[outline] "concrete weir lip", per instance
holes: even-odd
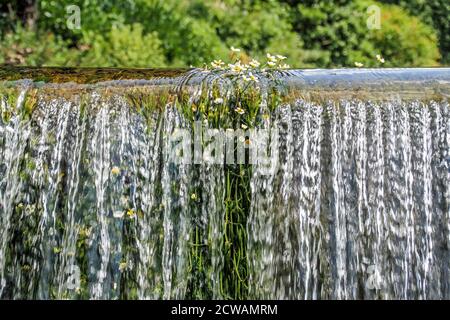
[[[297,85],[305,85],[309,87],[327,87],[331,89],[340,88],[351,88],[377,86],[409,86],[422,85],[429,86],[450,85],[450,68],[388,68],[386,69],[322,69],[294,70],[290,71],[293,77],[293,83]]]
[[[0,66],[0,81],[14,81],[27,79],[36,82],[53,83],[96,84],[108,81],[145,80],[180,77],[191,69],[166,69],[162,68],[156,69],[141,69],[119,68],[82,68],[60,67],[17,67],[13,66],[3,67]]]
[[[261,80],[256,86],[262,89],[281,85],[280,87],[284,101],[306,100],[322,103],[329,101],[356,100],[369,102],[382,101],[446,101],[450,95],[450,68],[371,68],[313,69],[270,70],[270,74],[255,70]],[[135,94],[139,92],[145,95],[164,92],[174,98],[179,94],[196,95],[199,91],[218,85],[222,88],[232,88],[236,86],[234,79],[240,78],[241,74],[223,70],[208,70],[193,68],[166,69],[162,68],[144,69],[122,68],[81,68],[1,66],[0,71],[0,89],[25,87],[39,91],[41,97],[64,97],[71,100],[86,92],[97,90],[120,94]]]
[[[336,89],[356,89],[360,87],[394,87],[398,89],[411,86],[432,87],[444,87],[450,85],[450,68],[444,67],[442,68],[382,68],[365,69],[361,68],[335,69],[294,69],[283,71],[278,71],[279,76],[294,86],[335,90]],[[169,82],[190,75],[194,81],[202,78],[206,72],[201,69],[148,69],[102,68],[73,68],[51,67],[27,67],[1,66],[0,71],[0,81],[14,82],[27,79],[35,82],[51,84],[93,84],[112,83],[116,85],[125,84],[130,81],[143,84],[147,81],[154,81],[158,79],[165,79]]]
[[[320,101],[335,101],[343,99],[358,99],[364,101],[414,100],[439,100],[447,99],[450,95],[450,68],[373,68],[323,69],[301,69],[279,70],[275,71],[275,75],[287,90],[286,100],[301,99]],[[105,88],[129,92],[129,90],[150,90],[159,89],[173,91],[188,91],[192,89],[196,90],[205,83],[234,75],[220,71],[206,71],[202,69],[162,69],[87,68],[41,67],[28,67],[2,66],[0,70],[0,87],[15,87],[24,85],[37,88],[42,92],[50,91],[52,95],[71,95],[80,90],[88,90]]]
[[[435,99],[439,100],[448,98],[450,95],[450,68],[388,68],[384,69],[330,69],[290,70],[286,82],[289,87],[307,93],[307,96],[323,99],[358,98],[362,100],[384,100],[397,99],[410,100]]]

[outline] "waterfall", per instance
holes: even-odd
[[[5,299],[444,299],[450,299],[450,111],[449,103],[450,69],[370,71],[361,70],[321,71],[294,71],[276,75],[283,81],[273,84],[267,78],[247,94],[237,93],[226,75],[193,70],[186,74],[140,80],[114,80],[96,83],[41,83],[25,80],[0,82],[0,298]]]

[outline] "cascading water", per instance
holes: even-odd
[[[380,71],[294,71],[278,75],[282,81],[272,86],[266,78],[249,97],[238,96],[225,76],[196,71],[142,80],[107,81],[94,83],[57,83],[51,79],[45,84],[28,80],[13,81],[5,76],[0,88],[0,299],[181,299],[185,298],[346,299],[450,299],[450,109],[448,101],[450,82],[450,69],[412,69]],[[245,163],[224,163],[223,137],[230,137],[233,144],[244,146]],[[179,146],[181,162],[173,161],[170,151]],[[229,155],[240,157],[237,146]],[[245,134],[246,128],[259,130]],[[203,149],[199,156],[195,144]]]

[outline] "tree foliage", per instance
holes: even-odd
[[[394,4],[398,5],[408,10],[413,15],[420,17],[426,24],[434,26],[439,36],[439,45],[442,56],[442,62],[449,64],[450,62],[450,0],[381,0],[382,2]]]
[[[133,25],[113,26],[111,30],[105,35],[90,33],[86,40],[89,45],[89,49],[85,51],[87,54],[81,58],[80,65],[94,67],[100,65],[111,67],[118,67],[126,65],[128,67],[165,66],[165,58],[161,46],[161,42],[156,32],[143,34],[143,29],[141,24],[134,24]]]
[[[353,1],[344,0],[326,1],[311,0],[301,1],[286,1],[292,8],[293,25],[296,31],[303,36],[306,48],[320,50],[324,52],[317,63],[328,67],[337,66],[347,66],[357,61],[367,66],[374,66],[378,62],[373,58],[379,53],[386,58],[386,65],[393,66],[429,66],[436,65],[439,55],[436,45],[436,35],[432,28],[424,24],[417,18],[409,15],[399,7],[391,5],[383,5],[374,1],[359,0]],[[367,9],[372,5],[377,5],[380,9],[381,16],[380,29],[370,29],[366,26],[369,15]]]
[[[368,66],[380,66],[379,62],[374,58],[377,53],[385,57],[385,66],[435,66],[439,60],[438,42],[443,61],[448,61],[448,13],[449,5],[445,0],[422,1],[383,0],[386,4],[368,0],[177,0],[39,0],[20,0],[11,5],[0,4],[0,63],[38,65],[81,66],[153,67],[158,66],[200,66],[214,59],[223,59],[227,57],[230,46],[241,47],[242,58],[249,56],[261,58],[268,52],[275,52],[289,57],[287,63],[295,67],[330,67],[353,66],[356,61]],[[374,3],[382,9],[381,30],[368,30],[366,23],[368,16],[367,7]],[[80,8],[80,29],[69,29],[67,22],[69,16],[68,7],[75,5]],[[440,5],[442,12],[436,9]]]

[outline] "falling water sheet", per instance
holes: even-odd
[[[196,70],[184,71],[59,70],[11,69],[1,71],[0,172],[0,297],[18,299],[184,299],[226,298],[303,299],[450,299],[450,111],[448,103],[450,84],[450,69],[333,70],[294,70],[278,74],[285,90],[282,99],[274,100],[270,82],[262,82],[253,118],[236,117],[235,93],[225,77]],[[243,129],[242,124],[275,134],[265,148],[270,157],[270,171],[265,163],[239,164],[217,163],[173,163],[167,152],[173,145],[171,138],[176,130],[193,134],[195,121],[222,134],[228,129]],[[247,136],[244,143],[257,145],[261,137]],[[218,93],[223,100],[219,108],[212,100]]]

